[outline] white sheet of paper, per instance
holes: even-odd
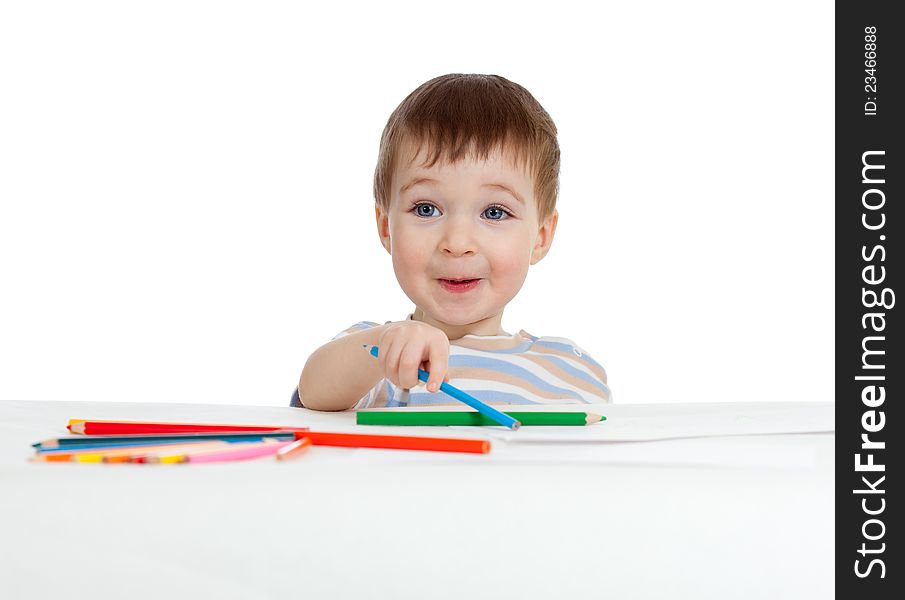
[[[516,432],[500,427],[455,426],[451,429],[510,442],[561,443],[631,442],[702,437],[800,433],[835,432],[835,404],[830,402],[822,403],[806,402],[784,403],[759,403],[623,405],[579,405],[547,406],[529,410],[583,411],[607,416],[606,420],[592,425],[581,427],[523,427]]]

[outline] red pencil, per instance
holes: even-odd
[[[131,434],[223,432],[264,432],[281,430],[286,431],[303,431],[307,429],[303,427],[294,427],[220,424],[149,422],[133,421],[109,421],[74,419],[70,419],[67,429],[74,434],[97,435],[124,435]]]
[[[312,432],[303,427],[258,426],[238,425],[112,421],[94,421],[78,419],[71,419],[68,427],[71,432],[92,435],[160,434],[177,433],[281,431],[294,432],[296,439],[308,437],[313,445],[435,451],[475,453],[489,453],[491,445],[488,440],[438,437],[404,436],[326,432]]]
[[[313,445],[417,450],[476,453],[488,453],[490,449],[490,442],[486,440],[437,437],[402,436],[367,434],[301,431],[300,431],[295,433],[296,439],[309,438]]]

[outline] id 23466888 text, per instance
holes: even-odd
[[[865,68],[864,89],[866,96],[866,100],[864,106],[864,112],[865,116],[874,116],[877,112],[878,102],[877,87],[878,89],[877,48],[877,27],[873,26],[867,26],[864,30]]]

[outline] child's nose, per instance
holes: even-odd
[[[472,225],[463,218],[448,219],[445,229],[443,237],[441,241],[441,247],[444,253],[450,254],[454,256],[459,256],[475,252],[476,251]]]

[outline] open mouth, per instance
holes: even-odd
[[[439,283],[445,290],[456,293],[468,291],[475,288],[481,281],[481,279],[459,279],[455,280],[449,279],[438,279]]]

